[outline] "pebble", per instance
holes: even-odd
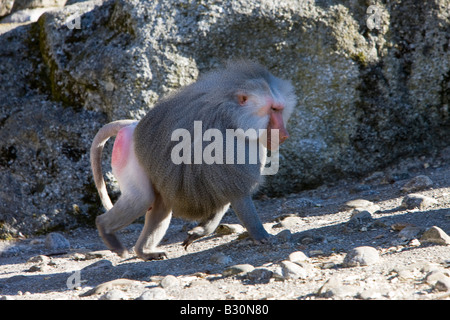
[[[250,281],[260,283],[268,283],[272,277],[273,273],[272,271],[268,269],[263,267],[258,267],[260,268],[256,268],[248,273],[247,272],[247,277]]]
[[[28,259],[27,262],[30,263],[42,263],[47,264],[50,260],[50,258],[44,255],[37,255],[39,256],[34,256]]]
[[[45,247],[50,250],[55,251],[60,250],[62,251],[70,249],[70,244],[68,240],[61,234],[56,232],[52,232],[47,235],[45,241]]]
[[[146,290],[135,300],[163,300],[167,299],[167,295],[165,290],[162,288],[157,287]]]
[[[408,244],[409,246],[414,247],[419,247],[421,244],[419,240],[417,239],[412,239]]]
[[[117,279],[100,284],[93,288],[94,289],[89,290],[81,295],[79,295],[83,297],[92,295],[97,294],[102,294],[114,289],[121,288],[125,288],[140,284],[140,282],[138,281],[120,278],[121,279]]]
[[[414,225],[409,223],[403,222],[398,222],[400,223],[395,223],[390,226],[392,230],[396,231],[400,231],[409,226],[414,226]]]
[[[97,250],[99,251],[94,251],[85,253],[85,260],[88,260],[100,258],[104,258],[112,255],[112,252],[109,250]]]
[[[82,261],[87,260],[85,254],[77,252],[72,252],[74,253],[70,253],[63,256],[71,260],[78,261]]]
[[[209,261],[212,263],[223,265],[229,265],[232,261],[232,259],[228,256],[221,252],[218,252],[216,253],[210,257]]]
[[[88,265],[81,270],[85,270],[102,269],[109,269],[113,267],[113,266],[112,262],[106,259],[102,259],[102,260],[97,261],[89,265]]]
[[[365,211],[371,213],[369,214],[373,214],[381,210],[381,208],[379,205],[374,204],[364,207],[358,207],[353,209],[352,216]]]
[[[379,256],[378,252],[375,248],[367,246],[363,246],[352,249],[348,252],[344,259],[343,264],[345,267],[366,266],[374,264],[379,262]]]
[[[307,245],[313,243],[314,241],[314,239],[312,235],[306,234],[304,235],[299,238],[299,242],[303,245]]]
[[[388,183],[389,178],[387,177],[385,173],[380,171],[377,171],[373,173],[368,177],[363,180],[363,182],[366,184],[384,184]]]
[[[350,296],[353,296],[357,294],[358,288],[344,284],[343,281],[336,276],[333,276],[327,280],[321,287],[316,294],[320,297],[329,298],[342,298]]]
[[[101,296],[99,300],[123,300],[127,299],[127,297],[123,291],[117,289],[113,289],[113,290],[107,292],[103,295]]]
[[[406,183],[401,189],[401,191],[406,192],[412,192],[421,191],[429,188],[433,186],[433,182],[428,176],[424,175],[420,175],[413,178]]]
[[[175,287],[180,285],[180,280],[176,277],[172,275],[167,275],[161,280],[160,285],[161,287],[167,289],[165,288]]]
[[[324,255],[324,251],[319,249],[315,250],[310,250],[309,253],[310,256],[320,256]]]
[[[36,22],[43,13],[52,9],[57,9],[56,7],[54,8],[51,7],[47,8],[41,8],[25,9],[17,11],[7,16],[3,19],[2,18],[2,23],[19,23],[32,22]]]
[[[360,208],[364,208],[369,207],[374,205],[375,204],[370,201],[362,199],[354,199],[356,200],[352,200],[345,203],[345,206],[351,209]]]
[[[321,205],[316,201],[308,198],[296,198],[294,199],[288,200],[284,202],[282,206],[284,210],[290,211],[294,211],[295,212],[299,210],[297,209],[304,208],[309,208],[319,206]]]
[[[255,269],[252,265],[248,264],[237,264],[239,265],[234,265],[227,268],[223,271],[223,276],[241,275],[245,275]]]
[[[222,235],[239,234],[245,231],[245,229],[242,225],[238,224],[220,224],[217,228],[215,232],[218,235]]]
[[[292,240],[292,233],[289,229],[285,229],[285,230],[280,231],[276,236],[280,241],[284,243],[289,242]]]
[[[409,226],[407,226],[400,231],[397,236],[403,240],[410,240],[418,238],[418,237],[423,231],[423,229],[419,227],[411,225]]]
[[[334,296],[337,291],[341,288],[343,284],[335,277],[332,277],[326,281],[319,289],[317,293],[318,296],[326,298],[330,298]]]
[[[364,292],[359,293],[358,298],[364,300],[378,300],[382,298],[382,293],[377,290],[373,289],[369,289],[367,290],[362,291]]]
[[[308,260],[308,256],[301,251],[295,251],[290,254],[288,260],[295,263],[305,262],[304,261]]]
[[[416,278],[415,277],[414,270],[404,269],[402,269],[397,271],[397,277],[398,279],[403,281]]]
[[[450,279],[448,275],[448,272],[447,274],[443,271],[439,269],[436,269],[429,272],[428,273],[425,278],[425,282],[433,286],[435,286],[436,285],[438,281],[444,282],[445,284],[446,279]]]
[[[445,233],[442,229],[436,226],[433,226],[425,231],[422,235],[420,239],[423,243],[427,243],[425,242],[432,243],[442,245],[450,245],[450,236]]]
[[[419,194],[414,193],[406,195],[402,201],[402,202],[401,206],[407,209],[414,209],[419,208],[417,209],[423,210],[428,208],[438,203],[437,202],[436,200],[430,197]]]
[[[282,227],[289,229],[301,224],[303,222],[301,218],[296,216],[289,216],[280,221],[281,228]]]
[[[203,279],[202,278],[198,279],[195,279],[188,284],[188,287],[192,288],[195,287],[209,286],[211,283],[207,279]]]
[[[37,264],[30,267],[30,268],[25,271],[27,272],[48,272],[50,268],[46,265],[42,264]]]
[[[298,264],[287,260],[281,262],[282,274],[283,278],[286,279],[306,279],[308,275],[307,270]]]
[[[358,212],[354,215],[349,220],[344,227],[344,232],[349,232],[358,230],[359,231],[366,231],[368,227],[372,224],[374,219],[369,211],[364,210]]]
[[[450,278],[448,277],[444,277],[446,278],[439,279],[434,286],[435,289],[439,291],[450,291]]]

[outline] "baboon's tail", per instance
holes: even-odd
[[[136,120],[119,120],[107,124],[102,127],[95,136],[91,146],[90,153],[90,160],[95,184],[101,199],[102,203],[106,210],[110,210],[113,206],[111,201],[107,192],[106,186],[102,172],[101,161],[102,152],[105,144],[108,139],[113,136],[116,136],[119,131],[123,128],[137,122]]]

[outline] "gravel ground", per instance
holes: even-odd
[[[192,225],[181,220],[174,219],[161,245],[169,259],[145,262],[131,255],[129,259],[123,259],[106,250],[94,228],[80,228],[66,232],[0,242],[0,298],[7,300],[35,300],[52,299],[77,300],[120,299],[209,300],[364,299],[410,299],[419,300],[450,299],[450,175],[450,147],[435,156],[407,159],[391,167],[358,181],[339,181],[334,184],[280,198],[259,197],[255,202],[265,227],[274,236],[270,244],[256,245],[250,240],[232,212],[226,215],[220,228],[215,234],[195,242],[185,251],[181,244]],[[126,245],[132,248],[142,228],[142,223],[136,223],[119,232]]]

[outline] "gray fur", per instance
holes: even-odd
[[[225,164],[203,165],[171,165],[171,150],[178,142],[171,142],[171,134],[175,129],[182,128],[189,130],[193,138],[193,123],[197,120],[203,121],[203,129],[216,128],[223,132],[227,129],[247,128],[262,129],[267,127],[268,118],[263,122],[255,121],[256,117],[246,111],[237,103],[236,94],[241,91],[258,93],[272,90],[289,98],[291,102],[286,114],[290,115],[295,99],[292,87],[288,82],[275,77],[259,64],[248,62],[238,62],[229,65],[226,69],[212,72],[205,75],[195,83],[162,100],[141,120],[135,131],[135,148],[138,159],[155,187],[167,203],[171,204],[173,215],[189,219],[198,220],[206,219],[213,213],[219,211],[232,200],[254,192],[262,181],[260,173],[262,164],[229,165]]]

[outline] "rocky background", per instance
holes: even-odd
[[[126,0],[104,1],[0,1],[0,3],[0,80],[0,234],[2,238],[67,229],[90,223],[101,210],[90,173],[88,149],[95,132],[106,122],[122,118],[141,118],[160,96],[194,81],[200,73],[221,65],[231,58],[248,58],[264,63],[275,75],[292,80],[300,101],[288,126],[292,136],[281,149],[281,167],[278,175],[269,177],[261,193],[271,196],[285,195],[350,177],[361,178],[402,158],[428,154],[437,155],[450,141],[449,101],[450,97],[450,6],[449,0],[421,1],[202,1],[148,1]],[[110,172],[107,176],[112,195],[117,195],[117,186]],[[105,156],[105,173],[110,169]],[[391,177],[394,181],[405,177]]]
[[[450,299],[450,123],[449,116],[450,82],[450,1],[352,1],[234,1],[152,1],[0,0],[0,300],[17,299],[213,299],[222,300],[245,299],[271,300],[288,299]],[[186,252],[180,245],[191,226],[175,218],[161,244],[170,259],[144,262],[134,257],[125,260],[106,250],[91,222],[102,210],[91,176],[88,149],[97,130],[108,121],[124,118],[141,118],[162,95],[194,81],[198,75],[235,57],[260,61],[278,76],[292,80],[300,100],[288,127],[292,137],[282,146],[280,174],[269,178],[254,202],[267,231],[274,236],[270,244],[253,245],[233,214],[227,214],[215,234],[193,243]],[[138,222],[119,232],[130,252],[143,226]],[[117,198],[118,190],[105,154],[104,169],[111,195]],[[170,311],[181,314],[175,305]]]

